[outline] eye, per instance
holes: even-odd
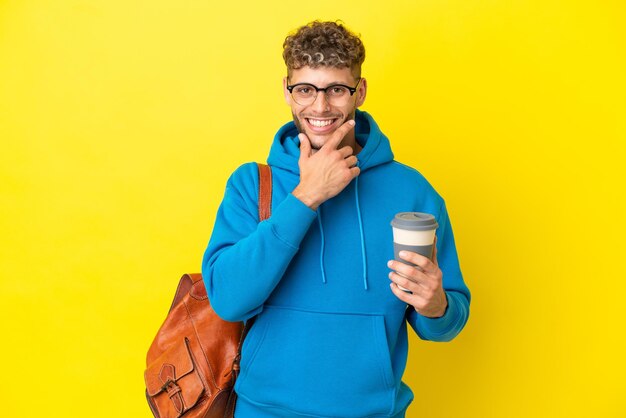
[[[297,86],[294,90],[295,93],[301,95],[310,95],[312,92],[312,88],[309,86]]]
[[[333,96],[340,96],[346,93],[347,91],[348,90],[344,87],[340,86],[332,86],[329,91]]]

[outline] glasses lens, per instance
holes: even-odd
[[[291,94],[293,98],[298,104],[303,105],[308,105],[314,102],[317,94],[317,92],[314,86],[306,84],[301,84],[294,87]]]
[[[346,104],[349,100],[351,95],[347,87],[338,85],[336,86],[329,86],[326,90],[326,97],[329,103],[334,106],[342,106]]]

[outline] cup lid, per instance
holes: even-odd
[[[439,226],[433,215],[427,213],[415,212],[401,212],[396,214],[391,223],[393,227],[401,229],[417,231],[423,231],[435,229]]]

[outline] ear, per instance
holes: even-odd
[[[285,100],[288,105],[291,106],[291,96],[288,90],[287,91],[288,79],[289,78],[285,77],[283,79],[283,91]]]
[[[360,107],[364,102],[366,97],[367,89],[367,80],[364,78],[362,78],[359,84],[359,86],[356,93],[357,94],[356,107]]]

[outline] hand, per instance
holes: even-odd
[[[395,296],[413,307],[420,314],[427,317],[434,318],[443,316],[447,307],[447,299],[442,284],[443,273],[439,268],[437,259],[436,238],[435,238],[432,261],[422,255],[408,251],[400,251],[400,258],[416,265],[416,268],[396,260],[389,260],[388,267],[395,271],[390,272],[389,277],[392,281],[391,289]],[[398,285],[411,291],[412,295],[400,289]]]
[[[312,153],[310,141],[304,133],[299,134],[300,142],[300,156],[298,164],[300,169],[300,182],[293,192],[295,196],[315,211],[320,204],[340,193],[354,178],[360,174],[360,169],[356,167],[357,159],[351,146],[345,146],[340,149],[337,148],[345,136],[356,125],[352,119],[342,125],[334,132],[317,152]]]

